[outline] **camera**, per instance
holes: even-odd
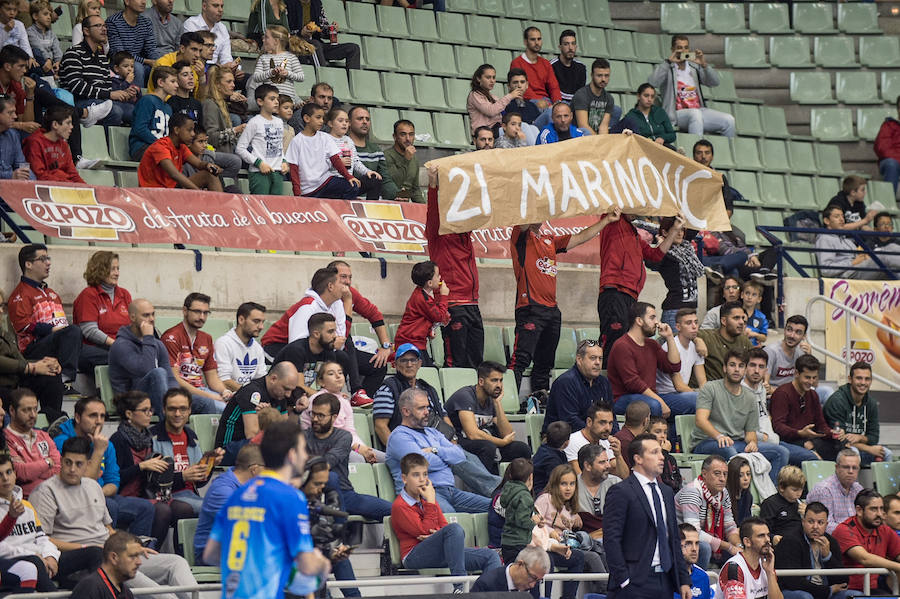
[[[687,51],[689,52],[681,52],[680,56],[681,60],[686,61],[695,61],[696,59],[696,53],[692,51]]]

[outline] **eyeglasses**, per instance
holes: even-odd
[[[333,415],[330,413],[326,414],[313,411],[312,410],[309,417],[313,420],[325,420],[331,417]]]
[[[48,255],[42,255],[44,256],[39,256],[33,259],[29,261],[33,262],[42,262],[47,263],[51,261],[51,257]]]
[[[152,407],[148,407],[146,408],[142,408],[133,410],[131,411],[144,413],[146,415],[152,415],[153,411]]]
[[[414,357],[412,358],[402,358],[396,360],[396,364],[401,365],[411,365],[419,362],[422,360],[418,357]]]
[[[536,583],[543,581],[543,576],[539,577],[535,576],[529,569],[527,565],[523,561],[521,563],[529,579]]]
[[[200,315],[204,316],[208,316],[211,314],[211,310],[206,310],[194,309],[188,308],[187,311],[190,312]]]
[[[185,407],[171,406],[167,406],[166,409],[167,412],[178,413],[186,413],[190,412],[190,407],[186,406]]]

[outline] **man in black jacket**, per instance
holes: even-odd
[[[836,540],[825,532],[828,521],[828,508],[820,502],[811,502],[807,507],[802,521],[803,535],[785,535],[775,547],[776,562],[780,569],[834,569],[843,567],[840,547]],[[803,591],[809,594],[815,599],[826,599],[839,596],[839,592],[847,589],[847,577],[811,575],[806,577],[797,576],[793,577],[779,576],[779,583],[786,595],[791,591]]]
[[[504,567],[487,570],[476,580],[470,590],[474,593],[528,591],[537,599],[539,592],[539,583],[544,576],[552,571],[549,557],[545,550],[538,547],[528,546],[519,552],[514,562]]]

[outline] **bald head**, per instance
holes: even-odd
[[[129,304],[128,309],[131,330],[137,337],[141,337],[147,334],[153,334],[155,319],[155,309],[153,305],[145,299],[139,298],[134,300]]]
[[[267,391],[272,398],[279,400],[290,398],[293,393],[298,386],[300,381],[300,376],[298,370],[292,362],[285,361],[274,364],[266,377],[266,385]]]

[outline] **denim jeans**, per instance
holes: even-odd
[[[449,568],[452,575],[461,576],[466,575],[468,571],[485,571],[502,566],[497,552],[484,548],[464,548],[465,533],[462,527],[457,523],[450,523],[416,545],[403,559],[403,565],[407,568],[419,570],[429,568]],[[463,588],[460,583],[453,588]]]
[[[725,275],[732,276],[739,276],[738,268],[746,263],[749,255],[742,252],[725,255],[705,255],[701,258],[701,262],[706,266],[719,266],[721,270]]]
[[[667,309],[662,311],[662,315],[660,321],[669,325],[674,332],[676,329],[676,316],[679,309]]]
[[[788,464],[790,453],[788,449],[780,445],[767,442],[758,442],[758,450],[770,463],[770,477],[777,486],[777,475],[781,468]],[[733,446],[719,447],[716,439],[707,439],[700,442],[693,448],[692,453],[703,454],[713,454],[722,456],[725,460],[729,460],[736,455],[745,451],[746,444],[743,440],[734,442]]]
[[[197,394],[192,394],[191,410],[192,414],[223,414],[226,402],[217,400]],[[207,387],[201,387],[202,390],[212,393],[215,393]]]
[[[137,536],[150,536],[151,534],[155,511],[154,504],[147,499],[117,494],[106,498],[106,504],[115,528],[121,528],[124,521],[130,523],[127,530]]]
[[[349,559],[344,559],[332,562],[332,572],[337,580],[356,580],[354,571],[351,563]],[[344,597],[360,597],[361,595],[360,591],[356,588],[343,587],[339,590]]]
[[[165,394],[174,380],[172,376],[171,369],[167,367],[158,367],[152,369],[142,378],[133,384],[133,389],[145,392],[149,397],[155,414],[164,414],[162,401]]]
[[[305,195],[309,197],[313,197],[327,199],[355,199],[359,194],[360,188],[357,184],[352,184],[341,176],[332,176],[317,189]]]
[[[541,130],[552,122],[552,101],[548,98],[541,98],[544,100],[549,101],[551,105],[546,108],[532,123],[539,131]],[[532,99],[531,102],[537,104],[539,100],[537,99]]]
[[[803,461],[821,459],[811,450],[807,449],[801,445],[795,445],[784,442],[780,442],[779,445],[788,450],[789,454],[788,460],[790,464],[799,467],[801,467]]]
[[[860,455],[861,461],[861,465],[864,466],[871,465],[875,460],[876,456],[870,453],[861,451],[853,447],[849,447]],[[893,455],[892,451],[885,446],[885,455],[882,461],[889,463],[893,461]]]
[[[457,512],[472,513],[486,513],[490,507],[490,499],[483,496],[461,490],[455,487],[439,486],[441,487],[435,487],[436,499],[444,514]]]
[[[694,414],[696,409],[697,392],[677,392],[665,394],[660,396],[670,409],[668,432],[669,439],[674,446],[677,439],[677,434],[674,424],[675,415],[684,414]],[[653,416],[662,416],[661,405],[656,399],[642,394],[627,394],[619,397],[614,403],[614,412],[620,415],[625,414],[626,408],[631,402],[639,400],[648,403]]]
[[[353,515],[358,515],[370,520],[374,520],[379,522],[383,521],[384,517],[391,515],[391,503],[378,497],[358,493],[354,490],[339,490],[341,501],[345,511]]]
[[[810,593],[800,590],[782,590],[782,592],[784,599],[815,599]]]
[[[700,541],[699,546],[698,559],[696,565],[704,570],[708,569],[712,553],[711,545],[704,541]]]
[[[676,111],[676,120],[679,130],[698,135],[706,133],[713,133],[723,135],[727,137],[735,137],[735,120],[732,115],[704,107],[696,109],[682,109]]]
[[[898,182],[900,182],[900,162],[891,158],[887,158],[879,161],[879,170],[884,180],[891,183],[896,194],[898,186]]]
[[[172,498],[189,505],[193,508],[195,515],[198,515],[202,506],[203,498],[195,492],[189,489],[183,489],[172,494]]]
[[[451,469],[454,475],[459,477],[473,492],[486,497],[490,497],[501,481],[500,477],[489,472],[477,456],[467,451],[465,452],[466,460],[457,464],[452,465]]]

